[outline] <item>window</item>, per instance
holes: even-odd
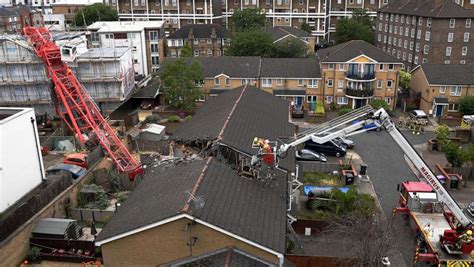
[[[331,96],[326,96],[326,102],[327,104],[331,104],[333,101],[333,97]]]
[[[451,56],[452,48],[453,47],[446,47],[446,56]]]
[[[404,40],[404,44],[403,45],[404,49],[407,49],[408,45],[408,41],[406,40]]]
[[[346,97],[337,97],[337,104],[340,105],[347,105],[348,103],[348,98]]]
[[[404,29],[401,25],[399,29],[399,34],[402,35],[403,35],[404,31]]]
[[[447,41],[449,42],[453,42],[454,33],[448,33],[448,37]]]
[[[388,64],[388,68],[389,70],[393,70],[394,68],[394,64]]]
[[[379,64],[379,70],[384,70],[384,64]]]
[[[210,38],[207,39],[207,44],[212,44],[212,39]]]
[[[158,32],[156,31],[150,31],[149,33],[149,37],[150,41],[157,41],[158,39]]]
[[[393,85],[393,80],[387,80],[387,85],[385,86],[389,89],[391,89]]]
[[[462,48],[462,56],[466,56],[467,54],[468,48],[469,47],[465,46],[463,47]]]
[[[403,52],[402,57],[403,60],[406,60],[406,52]]]
[[[333,87],[333,79],[328,79],[327,82],[327,86],[329,87]]]
[[[220,81],[219,78],[214,78],[214,85],[220,85]]]
[[[386,103],[390,105],[391,103],[392,97],[385,97],[384,99]]]
[[[197,57],[199,56],[199,50],[195,49],[197,50],[194,50],[194,56]]]
[[[405,15],[402,15],[400,21],[402,23],[406,22],[405,21]]]
[[[344,70],[344,64],[339,64],[339,70]],[[379,35],[380,37],[380,34]]]
[[[422,26],[423,22],[423,18],[421,16],[418,21],[418,25],[421,26]]]
[[[298,79],[298,86],[304,86],[304,80],[302,79]]]
[[[460,60],[460,64],[466,64],[465,60]]]
[[[150,44],[150,47],[151,53],[158,53],[158,44]]]
[[[453,112],[458,112],[459,110],[459,104],[453,103],[451,104],[449,104],[448,107],[448,111]]]
[[[231,82],[230,78],[225,78],[225,84],[226,86],[230,86],[231,84]]]
[[[106,39],[114,39],[114,34],[112,33],[106,33],[105,36]]]
[[[412,52],[413,50],[414,44],[412,40],[409,45],[409,48]]]
[[[428,30],[425,34],[425,39],[426,41],[430,41],[430,33]]]
[[[389,33],[392,33],[393,31],[393,25],[389,25]]]
[[[398,13],[395,17],[395,22],[398,22],[399,21],[399,17]]]
[[[312,95],[308,95],[307,97],[307,101],[308,103],[312,103],[317,102],[317,96]]]
[[[441,94],[445,94],[446,88],[446,86],[440,86],[439,89],[439,93]]]
[[[466,18],[465,28],[471,28],[471,20],[469,17],[467,20]]]
[[[416,47],[415,48],[416,52],[419,52],[420,50],[420,43],[416,43]]]
[[[432,22],[432,18],[428,18],[427,21],[427,25],[425,26],[430,27],[431,27]]]
[[[328,69],[332,70],[333,68],[334,70],[334,64],[333,63],[329,63],[328,65]]]
[[[450,60],[446,60],[445,59],[444,64],[450,64]]]
[[[470,37],[470,33],[469,32],[466,32],[464,33],[464,37],[463,41],[465,42],[469,42]]]
[[[423,52],[424,54],[428,54],[429,52],[429,45],[424,45]]]
[[[207,49],[207,54],[208,56],[212,56],[212,49]]]
[[[281,79],[276,79],[276,85],[278,86],[282,86],[283,82],[283,80]]]
[[[338,89],[343,89],[344,85],[344,81],[342,80],[338,80]]]
[[[450,91],[450,95],[453,96],[460,96],[461,94],[462,89],[461,86],[452,86]]]
[[[421,38],[421,30],[418,30],[417,33],[417,37],[416,35],[417,39],[419,39]]]
[[[382,80],[377,80],[377,89],[382,89]]]
[[[272,85],[272,79],[267,78],[263,78],[262,81],[262,87],[271,87]]]
[[[99,42],[100,38],[99,40],[99,34],[96,32],[92,32],[91,35],[91,41],[94,42]]]
[[[414,15],[412,18],[412,24],[413,26],[416,25],[416,18]]]
[[[414,38],[415,36],[415,29],[411,29],[411,33],[410,34],[411,38]],[[408,34],[405,35],[408,36]]]
[[[455,19],[450,19],[449,26],[449,28],[454,28],[455,26]]]
[[[318,86],[317,80],[315,79],[309,79],[308,82],[308,87],[311,88],[317,88]]]
[[[413,55],[412,54],[408,54],[408,62],[411,63],[413,58]]]
[[[414,59],[414,64],[418,64],[419,59],[418,56],[415,56]]]
[[[388,30],[388,24],[385,24],[384,27],[384,32],[387,32]]]

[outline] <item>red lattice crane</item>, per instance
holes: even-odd
[[[54,92],[56,96],[55,107],[57,114],[63,119],[70,129],[74,132],[81,143],[85,143],[88,137],[94,136],[116,164],[119,171],[125,173],[129,173],[129,179],[133,180],[136,175],[142,173],[143,171],[140,163],[136,161],[108,123],[101,114],[97,106],[86,90],[80,83],[68,65],[61,60],[60,48],[54,42],[47,28],[24,27],[22,32],[28,39],[37,54],[43,61],[48,77],[54,82]]]

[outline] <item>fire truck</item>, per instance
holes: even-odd
[[[403,213],[407,217],[411,218],[412,225],[416,232],[419,245],[415,254],[415,262],[428,262],[442,266],[470,266],[474,265],[474,258],[470,256],[474,249],[474,242],[470,242],[470,232],[472,235],[472,223],[449,193],[443,186],[421,157],[416,151],[391,120],[389,115],[383,108],[376,110],[368,105],[321,124],[301,133],[281,144],[257,139],[252,142],[258,150],[251,160],[258,165],[262,163],[278,166],[279,159],[286,157],[289,149],[297,146],[309,140],[322,144],[339,137],[343,138],[376,129],[385,129],[402,150],[416,170],[419,181],[413,182],[405,182],[398,186],[400,193],[399,207],[395,208],[394,212]],[[276,143],[272,149],[268,149],[268,143]]]
[[[93,140],[101,146],[115,163],[119,171],[123,173],[128,173],[129,178],[132,182],[136,175],[143,172],[141,165],[131,154],[119,138],[114,130],[105,119],[100,112],[98,107],[84,87],[80,84],[75,75],[66,63],[62,61],[60,48],[57,46],[47,28],[23,27],[23,33],[31,45],[38,56],[43,61],[48,77],[53,81],[54,87],[52,91],[52,99],[55,105],[56,112],[74,133],[76,138],[82,143]]]

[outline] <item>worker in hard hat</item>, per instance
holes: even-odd
[[[466,232],[458,237],[458,242],[457,240],[456,245],[457,249],[461,250],[463,244],[467,244],[471,243],[473,239],[472,234],[472,230],[467,230]]]

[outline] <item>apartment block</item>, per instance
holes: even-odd
[[[473,64],[452,64],[448,65],[440,64],[422,64],[411,71],[412,78],[410,82],[410,89],[420,96],[420,108],[431,116],[436,117],[447,115],[459,115],[459,100],[464,96],[474,96],[474,66]]]
[[[20,36],[15,35],[7,36],[3,35],[0,39],[0,106],[11,106],[34,107],[37,114],[55,114],[54,104],[51,98],[52,82],[47,76],[43,63],[36,55],[31,46]],[[77,48],[77,54],[68,58],[68,63],[88,92],[93,98],[101,110],[106,114],[116,108],[131,92],[135,83],[131,48],[127,47],[120,48],[100,48],[84,50]]]
[[[472,22],[474,18],[474,10],[465,8],[449,0],[402,1],[392,2],[379,10],[376,22],[376,45],[380,48],[394,56],[405,64],[405,68],[409,71],[421,63],[435,64],[461,64],[474,63],[474,44],[470,39],[474,33]]]
[[[338,106],[348,106],[352,108],[358,108],[367,104],[372,99],[381,99],[388,103],[391,108],[394,108],[396,104],[397,91],[399,79],[399,71],[402,67],[403,63],[394,57],[370,44],[363,41],[349,41],[349,42],[337,45],[324,49],[319,50],[317,54],[320,60],[323,81],[324,95],[324,101],[328,104],[334,103]]]
[[[100,21],[94,23],[86,28],[90,33],[88,39],[90,47],[113,48],[128,47],[132,49],[133,63],[133,67],[137,75],[146,76],[158,71],[161,62],[164,57],[164,33],[163,22],[159,21],[126,21],[104,22]]]
[[[168,36],[166,53],[168,57],[176,58],[180,56],[183,46],[187,43],[191,48],[193,56],[219,56],[224,55],[224,50],[230,46],[230,36],[226,28],[218,24],[191,24],[183,27]]]
[[[21,29],[26,26],[30,26],[39,27],[44,25],[42,13],[27,6],[21,4],[16,6],[6,6],[0,7],[0,33],[4,33],[13,34],[21,33]]]

